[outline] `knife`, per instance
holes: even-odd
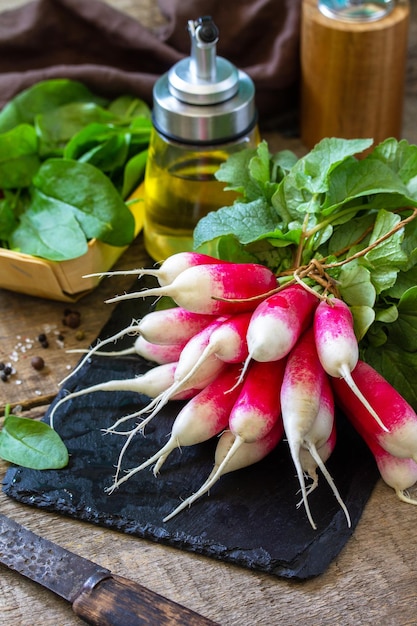
[[[70,602],[76,615],[89,624],[97,626],[215,626],[214,622],[152,591],[133,581],[117,575],[95,563],[71,552],[42,537],[37,535],[8,517],[0,514],[0,563],[34,581]]]

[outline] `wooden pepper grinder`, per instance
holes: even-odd
[[[401,138],[409,16],[409,3],[401,0],[382,0],[371,2],[351,0],[303,0],[301,28],[301,139],[309,150],[320,140],[325,137],[358,138],[374,138],[374,146],[388,137]]]

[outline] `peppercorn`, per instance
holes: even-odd
[[[45,333],[40,333],[37,338],[40,344],[43,348],[48,348],[49,346],[49,342],[47,337]]]
[[[0,370],[0,378],[3,382],[7,382],[9,378],[9,376],[13,373],[13,369],[10,365],[6,365],[3,361],[0,365],[1,365]]]
[[[65,325],[71,328],[77,328],[80,324],[80,314],[78,311],[74,311],[66,309],[64,314],[63,323]]]
[[[38,356],[36,356],[31,359],[31,365],[35,370],[39,371],[43,369],[45,365],[45,363],[42,357]]]

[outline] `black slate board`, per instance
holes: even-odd
[[[134,476],[110,496],[104,490],[112,484],[115,463],[124,440],[122,436],[101,433],[117,419],[136,410],[149,401],[146,397],[126,392],[99,392],[65,402],[55,416],[55,426],[70,451],[70,463],[66,469],[54,471],[38,471],[12,466],[7,472],[3,486],[4,492],[18,501],[122,532],[281,577],[303,580],[322,574],[352,535],[379,475],[372,457],[362,441],[342,416],[338,416],[338,444],[328,464],[328,468],[351,515],[352,527],[348,529],[345,517],[324,479],[320,476],[319,486],[310,496],[310,503],[317,530],[312,529],[302,508],[296,509],[299,488],[286,444],[282,442],[266,459],[254,466],[222,477],[209,493],[170,521],[163,523],[162,519],[178,505],[181,499],[196,491],[212,469],[215,441],[174,451],[167,460],[156,479],[150,467]],[[138,357],[121,357],[110,359],[95,357],[71,378],[65,389],[71,391],[109,379],[130,377],[144,372],[153,365]],[[171,424],[182,404],[177,402],[169,405],[150,422],[144,434],[134,439],[124,458],[124,468],[131,468],[155,453],[167,440]],[[134,319],[140,319],[149,309],[148,301],[133,300],[120,303],[100,335],[104,339],[125,327]],[[111,348],[118,349],[133,341],[131,337]],[[63,395],[62,389],[52,406]]]

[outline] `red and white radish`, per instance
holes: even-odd
[[[214,329],[209,325],[188,342],[184,355],[180,359],[179,369],[177,370],[176,379],[185,381],[194,375],[197,370],[201,367],[206,360],[216,358],[226,363],[242,363],[247,356],[248,352],[246,339],[246,335],[251,316],[250,312],[229,316],[228,318],[224,317],[215,318]],[[185,356],[188,351],[191,355],[194,350],[194,343],[199,344],[198,348],[201,352],[199,357],[190,370]],[[205,336],[209,338],[202,352],[200,346],[201,339],[206,342]],[[237,385],[241,378],[234,380]],[[185,364],[184,374],[182,371],[183,364]]]
[[[173,308],[152,311],[146,314],[140,321],[138,325],[138,331],[147,341],[163,345],[167,344],[184,343],[190,339],[198,332],[213,322],[213,316],[196,313],[187,310],[181,307],[171,307]]]
[[[417,505],[417,498],[414,498],[409,495],[409,490],[417,484],[417,462],[410,458],[402,458],[394,456],[385,450],[374,441],[370,441],[369,446],[373,454],[382,478],[386,484],[392,488],[400,500],[409,504]]]
[[[81,396],[96,392],[108,392],[125,391],[137,393],[153,398],[159,395],[173,384],[177,363],[170,363],[157,366],[149,370],[144,374],[129,379],[113,380],[102,382],[70,393],[60,399],[52,408],[49,415],[50,425],[53,426],[53,421],[55,413],[65,402]],[[195,391],[188,389],[179,393],[174,398],[175,400],[189,398]]]
[[[203,328],[213,321],[213,316],[196,314],[179,307],[173,307],[169,309],[152,311],[148,313],[139,321],[131,324],[112,336],[100,341],[93,347],[87,350],[68,350],[69,353],[85,353],[86,355],[71,373],[60,382],[61,385],[77,372],[89,358],[96,354],[100,356],[120,356],[137,353],[135,345],[124,350],[109,353],[102,350],[104,346],[116,342],[127,335],[139,335],[151,343],[163,345],[174,344],[183,344]]]
[[[272,448],[268,446],[274,441],[274,447],[282,436],[283,430],[280,412],[279,390],[282,380],[285,364],[282,360],[271,363],[264,363],[252,362],[248,370],[238,397],[230,413],[228,425],[230,435],[222,435],[223,440],[216,458],[215,467],[207,480],[198,491],[189,498],[166,519],[170,518],[209,490],[221,476],[227,472],[254,463],[254,457],[258,460]]]
[[[149,342],[144,337],[139,336],[131,347],[119,350],[111,351],[96,350],[94,355],[104,357],[117,357],[131,355],[135,355],[140,356],[145,359],[160,364],[168,363],[177,361],[181,353],[184,344],[157,344]],[[91,356],[91,351],[78,349],[67,350],[68,353],[85,353]]]
[[[113,302],[134,298],[170,296],[177,305],[194,312],[198,313],[218,315],[224,315],[253,310],[259,301],[253,298],[260,298],[266,293],[277,287],[277,281],[273,272],[264,266],[257,264],[218,263],[218,264],[194,266],[182,271],[173,282],[166,286],[117,296],[106,302]]]
[[[417,484],[417,462],[411,458],[395,456],[380,446],[375,437],[366,430],[362,425],[361,421],[357,420],[354,424],[355,428],[367,445],[373,455],[381,476],[385,483],[394,490],[399,499],[409,504],[417,505],[417,499],[410,496],[408,490]]]
[[[261,362],[269,362],[281,359],[287,355],[293,347],[301,334],[308,326],[312,319],[313,312],[318,303],[319,298],[299,285],[291,285],[275,294],[268,297],[258,305],[252,315],[247,334],[248,354],[242,373],[244,373],[251,359]]]
[[[234,386],[239,374],[239,366],[235,364],[229,366],[222,372],[216,378],[184,405],[178,414],[173,424],[169,439],[161,449],[143,463],[129,471],[107,491],[111,492],[138,472],[155,463],[154,474],[156,475],[171,452],[177,448],[199,444],[221,433],[227,426],[231,409],[239,393],[239,388]],[[233,392],[229,390],[234,387]]]
[[[179,359],[185,343],[167,344],[157,344],[147,341],[141,334],[135,341],[133,348],[136,354],[149,361],[159,364],[163,364],[175,362]]]
[[[225,430],[220,437],[216,447],[214,466],[210,474],[202,486],[196,492],[186,499],[173,511],[162,520],[167,522],[198,499],[208,492],[217,481],[224,475],[231,472],[248,467],[264,459],[278,444],[281,440],[283,435],[283,429],[281,420],[279,419],[264,437],[249,443],[242,443],[235,450],[232,456],[230,456],[230,451],[234,446],[236,438],[230,430]]]
[[[350,521],[349,515],[341,498],[316,449],[327,441],[333,428],[334,415],[331,389],[325,372],[318,358],[313,330],[310,329],[304,333],[288,356],[281,388],[281,406],[284,429],[302,493],[302,499],[309,522],[315,530],[316,526],[311,514],[302,466],[300,460],[300,449],[303,447],[308,450],[315,461],[322,471],[338,501],[344,511],[349,525]]]
[[[381,428],[348,385],[344,379],[332,379],[332,385],[337,403],[358,432],[365,431],[384,449],[394,456],[402,458],[413,458],[417,463],[417,414],[411,406],[396,390],[388,381],[371,366],[360,359],[352,373],[353,381],[368,401],[372,403],[383,422],[389,428],[388,432]]]
[[[268,363],[258,362],[252,362],[249,367],[239,395],[231,411],[229,421],[229,428],[235,437],[234,449],[244,442],[249,443],[262,438],[280,418],[281,413],[280,394],[280,389],[284,374],[285,360]]]
[[[69,380],[68,379],[81,369],[85,363],[93,354],[97,356],[108,358],[109,357],[119,357],[134,354],[159,365],[170,363],[176,363],[180,357],[184,344],[155,344],[148,341],[140,335],[131,347],[121,350],[108,352],[97,349],[102,347],[103,343],[107,343],[107,340],[105,340],[86,352],[86,356],[67,377],[60,382],[60,386]],[[68,350],[69,353],[75,353],[80,352],[79,350]]]
[[[131,355],[136,355],[158,364],[163,364],[177,361],[185,344],[157,344],[147,341],[144,337],[140,335],[131,347],[121,350],[109,351],[95,350],[94,355],[102,357],[117,357]],[[74,349],[67,352],[71,353],[86,352],[91,358],[91,350],[87,351]]]
[[[328,474],[323,459],[323,455],[331,451],[331,447],[335,444],[336,431],[335,424],[334,398],[330,384],[326,376],[323,381],[323,384],[320,395],[320,402],[318,412],[308,433],[305,441],[301,441],[301,446],[299,452],[299,458],[302,469],[314,481],[307,488],[307,496],[315,489],[318,484],[317,468],[319,467],[332,488],[334,482],[328,480]],[[305,463],[308,463],[308,468],[305,467]],[[310,463],[306,460],[311,459]]]
[[[190,267],[201,265],[227,263],[227,261],[223,261],[211,256],[195,252],[190,252],[187,251],[174,254],[164,260],[158,268],[142,268],[130,270],[124,270],[104,272],[85,275],[84,278],[100,276],[101,277],[123,275],[137,275],[139,278],[147,275],[156,277],[160,286],[165,286],[172,283],[181,272]]]
[[[125,420],[141,416],[146,413],[150,413],[140,423],[136,428],[135,432],[141,431],[169,401],[180,392],[195,388],[202,389],[208,384],[213,381],[216,377],[225,367],[226,363],[220,359],[213,353],[211,354],[201,362],[198,368],[195,368],[208,344],[212,333],[216,329],[221,326],[222,322],[226,321],[227,317],[213,318],[213,322],[191,338],[186,344],[182,350],[178,361],[172,385],[139,410],[129,415],[125,416]]]
[[[247,355],[246,333],[252,313],[242,313],[228,317],[219,317],[188,341],[181,352],[175,376],[175,384],[162,395],[158,403],[158,410],[170,400],[170,395],[182,388],[192,380],[194,386],[204,387],[206,378],[209,383],[213,378],[213,371],[216,375],[223,367],[224,363],[241,363]],[[236,379],[234,384],[238,384],[240,380]]]
[[[318,448],[325,444],[328,440],[333,430],[335,422],[335,412],[333,392],[327,375],[324,375],[321,381],[317,381],[321,386],[319,400],[319,405],[317,414],[308,432],[309,439],[305,444],[308,450],[312,447]],[[314,359],[316,365],[317,357],[315,352]],[[311,334],[312,344],[314,347],[314,340]],[[301,338],[300,343],[302,342],[304,346],[306,345]],[[309,339],[306,335],[305,340]],[[299,348],[302,349],[300,344]]]
[[[333,298],[329,301],[322,300],[316,309],[314,316],[314,329],[317,352],[321,363],[325,371],[332,377],[343,378],[381,427],[385,430],[388,429],[371,403],[361,392],[352,377],[352,372],[358,362],[359,354],[358,343],[354,331],[353,317],[349,307],[345,302],[337,298]]]

